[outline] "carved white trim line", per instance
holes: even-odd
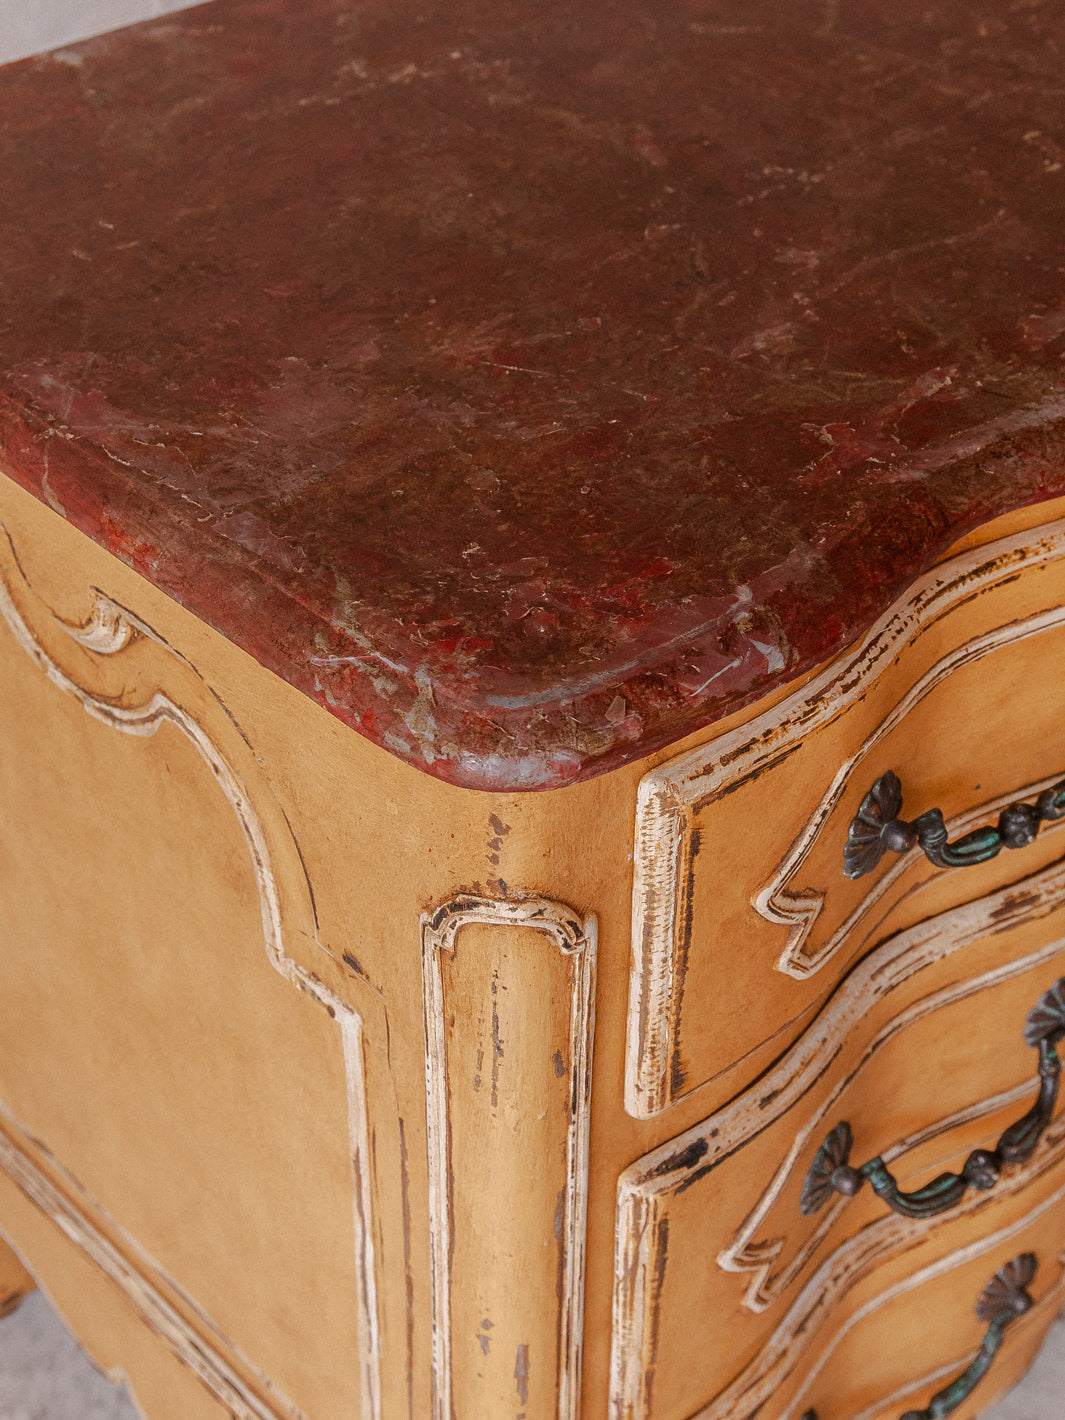
[[[1020,570],[1052,565],[1065,557],[1065,519],[1038,531],[1019,534],[967,552],[931,570],[886,612],[852,651],[834,661],[811,681],[750,722],[655,768],[643,777],[638,791],[635,833],[631,968],[625,1090],[625,1109],[636,1118],[652,1118],[689,1091],[673,1085],[678,1058],[679,998],[675,977],[689,945],[690,877],[694,814],[742,780],[772,767],[868,693],[905,647],[914,643],[926,629],[976,594],[1013,580]],[[753,900],[762,916],[791,930],[781,955],[780,970],[802,977],[819,968],[843,942],[842,930],[813,958],[804,957],[802,947],[821,909],[823,897],[815,892],[788,893],[785,885],[803,861],[842,791],[846,777],[869,749],[866,744],[839,773],[778,874]],[[870,745],[887,733],[951,671],[1009,644],[1065,624],[1065,608],[1053,607],[1035,616],[995,630],[943,658],[911,688],[874,733]],[[884,889],[873,888],[869,906]]]
[[[914,1400],[920,1406],[922,1393],[937,1390],[943,1381],[958,1375],[976,1358],[979,1348],[975,1347],[969,1353],[918,1377],[910,1380],[907,1384],[850,1417],[850,1420],[880,1420],[884,1413]],[[1016,1338],[1026,1329],[1048,1315],[1052,1317],[1057,1313],[1065,1296],[1065,1274],[1058,1277],[1029,1310],[1016,1318],[1010,1325],[1011,1338]],[[1045,1264],[1038,1256],[1040,1282]],[[1059,1267],[1065,1262],[1064,1254],[1056,1259]],[[958,1266],[970,1259],[960,1258]],[[794,1404],[790,1413],[796,1413]]]
[[[929,669],[909,690],[840,769],[795,844],[765,886],[751,899],[755,908],[766,920],[791,928],[777,965],[781,972],[800,980],[814,974],[841,949],[851,934],[902,873],[913,866],[913,859],[894,859],[887,871],[872,880],[864,897],[835,932],[814,952],[805,952],[805,944],[824,903],[825,894],[809,889],[793,894],[787,886],[808,855],[855,772],[867,755],[938,685],[954,672],[1005,646],[1065,624],[1065,606],[997,629],[948,654]],[[1009,793],[988,801],[948,821],[950,836],[970,831],[1016,799],[1034,796],[1060,779],[1060,773],[1028,786],[1017,786]],[[957,872],[961,869],[936,870],[938,874]]]
[[[833,1353],[850,1332],[862,1322],[891,1302],[980,1257],[997,1254],[1005,1245],[1028,1229],[1043,1216],[1058,1209],[1065,1196],[1065,1186],[1061,1186],[1018,1219],[902,1279],[858,1308],[847,1317],[803,1382],[801,1387],[781,1415],[779,1420],[794,1420],[799,1414],[811,1383],[823,1369]],[[724,1406],[717,1401],[695,1413],[690,1420],[731,1420],[735,1412],[728,1401]],[[800,1325],[799,1310],[803,1303],[811,1304],[816,1277],[797,1300],[789,1320]],[[1048,1171],[1044,1157],[1042,1174]],[[1059,1130],[1056,1140],[1060,1147],[1061,1135]],[[1060,1148],[1054,1163],[1060,1163]],[[770,1396],[763,1391],[766,1401]]]
[[[141,630],[132,616],[101,592],[97,591],[92,612],[88,620],[80,625],[73,625],[60,621],[59,623],[71,638],[87,649],[106,655],[116,654],[123,649]]]
[[[852,1069],[837,1079],[817,1107],[805,1117],[786,1155],[732,1241],[717,1257],[722,1270],[753,1274],[743,1302],[750,1311],[762,1312],[796,1280],[847,1203],[838,1196],[818,1223],[810,1223],[810,1234],[795,1250],[793,1257],[774,1274],[772,1268],[782,1252],[782,1239],[756,1237],[772,1207],[781,1194],[794,1169],[812,1158],[815,1140],[834,1123],[844,1092],[880,1050],[908,1027],[942,1009],[1060,957],[1064,942],[1057,938],[1038,951],[992,971],[922,997],[890,1020],[866,1045]],[[979,1102],[918,1131],[880,1152],[887,1164],[926,1141],[1034,1095],[1037,1085],[1033,1080]]]
[[[62,1178],[61,1190],[39,1166],[23,1126],[0,1103],[0,1168],[35,1206],[118,1288],[151,1331],[160,1336],[236,1420],[305,1420],[301,1413],[280,1395],[204,1314],[112,1218],[105,1218],[106,1233],[94,1218],[102,1211],[53,1158],[48,1166]],[[188,1312],[197,1315],[197,1326],[192,1326],[167,1293],[179,1298]],[[122,1251],[111,1239],[120,1238]],[[241,1370],[231,1363],[235,1355]]]
[[[695,1411],[689,1420],[729,1420],[758,1413],[773,1398],[824,1331],[851,1289],[886,1261],[918,1246],[937,1225],[936,1219],[912,1220],[888,1212],[839,1245],[812,1273],[746,1366],[729,1379],[709,1402]],[[651,1300],[658,1276],[667,1263],[668,1247],[683,1246],[676,1237],[664,1237],[660,1198],[650,1194],[626,1197],[623,1243],[620,1212],[615,1265],[614,1327],[611,1362],[610,1420],[651,1420],[651,1383],[655,1374],[656,1335]],[[1065,1158],[1065,1126],[1060,1122],[1045,1133],[1028,1165],[998,1184],[999,1199],[1017,1199],[1041,1179],[1059,1171]],[[951,1213],[955,1220],[976,1215],[988,1205],[986,1196],[972,1194]],[[842,1331],[831,1333],[817,1363],[818,1370],[848,1330],[845,1322]],[[915,1272],[899,1286],[902,1291],[929,1276]],[[1065,1194],[1064,1187],[1055,1194],[1052,1203]],[[788,1417],[803,1409],[797,1404]]]
[[[1026,1213],[999,1229],[911,1274],[863,1304],[849,1315],[831,1338],[779,1419],[794,1420],[801,1412],[808,1390],[843,1339],[867,1318],[896,1299],[983,1256],[997,1255],[999,1250],[1046,1214],[1056,1210],[1065,1198],[1065,1186],[1061,1186]],[[735,1415],[754,1413],[770,1400],[787,1370],[780,1354],[755,1387],[731,1387],[714,1401],[694,1413],[690,1420],[732,1420]],[[804,1317],[822,1305],[818,1287],[832,1291],[828,1263],[816,1273],[798,1295],[785,1320],[772,1337],[770,1348],[777,1348],[778,1336],[787,1330],[793,1339],[804,1325]],[[1057,1145],[1053,1155],[1043,1146],[1036,1156],[1041,1167],[1027,1174],[1027,1184],[1062,1164],[1062,1132],[1059,1128],[1048,1145]]]
[[[552,1387],[535,1392],[529,1417],[553,1414],[560,1420],[578,1420],[583,1316],[583,1291],[588,1175],[588,1140],[594,1012],[596,925],[594,915],[583,919],[560,903],[537,897],[506,901],[462,895],[423,915],[422,926],[433,1319],[433,1420],[453,1420],[456,1346],[468,1356],[479,1340],[487,1363],[469,1414],[493,1414],[501,1377],[510,1384],[516,1409],[525,1410],[530,1375],[553,1374],[555,1403],[545,1399]],[[536,1190],[551,1205],[544,1236],[536,1245],[557,1261],[544,1276],[543,1295],[529,1295],[529,1286],[511,1285],[500,1315],[484,1319],[484,1340],[453,1324],[456,1246],[476,1250],[477,1242],[455,1232],[456,1202],[484,1207],[489,1232],[493,1225],[493,1197],[486,1196],[485,1159],[459,1155],[452,1147],[459,1107],[468,1116],[478,1110],[486,1148],[497,1149],[519,1166],[524,1145],[517,1136],[535,1112],[524,1105],[528,1097],[555,1098],[551,1109],[564,1136],[564,1156],[535,1159]],[[528,927],[546,936],[558,959],[544,968],[552,973],[552,1001],[568,1003],[565,1040],[552,1038],[550,1018],[522,994],[516,966],[504,955],[493,965],[480,956],[469,965],[454,956],[462,929],[475,925]],[[518,1336],[525,1317],[551,1318],[557,1310],[557,1357],[529,1356],[528,1347],[501,1354],[505,1336]],[[497,1083],[494,1071],[519,1029],[525,1037],[521,1078]],[[485,1059],[483,1090],[479,1066],[471,1082],[449,1058],[449,1044]],[[536,950],[524,933],[514,944],[519,953]],[[452,968],[463,989],[450,999]],[[508,1012],[505,998],[514,986],[514,1003]],[[499,1370],[489,1369],[499,1353]]]
[[[914,870],[914,859],[901,856],[894,859],[870,884],[865,895],[834,933],[815,953],[804,954],[804,943],[824,901],[823,895],[809,890],[804,894],[791,894],[786,885],[803,860],[791,853],[753,902],[763,917],[793,928],[778,963],[779,970],[799,980],[814,973],[842,948],[855,929],[890,890],[902,873]],[[1034,798],[1061,779],[1060,773],[1023,785],[1017,785],[1009,792],[983,802],[946,820],[948,836],[953,840],[996,818],[1001,809],[1011,802]],[[830,790],[808,825],[810,840],[806,847],[807,852],[830,817],[839,794]],[[924,873],[919,885],[932,876],[945,877],[964,870],[949,868],[934,868],[920,858],[915,866]],[[1040,832],[1043,838],[1065,827],[1064,821],[1046,823]]]
[[[17,557],[6,530],[0,527],[0,553],[6,548],[8,556],[0,566],[0,614],[19,644],[55,687],[75,698],[90,716],[123,733],[147,738],[168,722],[186,736],[210,770],[236,816],[250,852],[259,898],[264,945],[270,965],[285,979],[323,1006],[338,1024],[345,1067],[353,1192],[361,1412],[369,1420],[381,1420],[380,1343],[373,1239],[369,1133],[365,1097],[362,1019],[353,1008],[286,952],[278,884],[266,831],[241,777],[204,728],[183,708],[158,688],[143,705],[123,706],[97,696],[80,684],[55,661],[31,629],[17,603],[11,585],[12,563],[17,568]],[[91,615],[84,624],[75,627],[46,611],[53,623],[87,651],[104,658],[120,654],[144,635],[179,667],[189,667],[151,628],[99,591]],[[314,922],[309,887],[303,879],[308,915]],[[18,573],[27,595],[33,596]]]
[[[820,1015],[768,1073],[723,1109],[643,1156],[622,1175],[618,1184],[611,1387],[611,1420],[643,1420],[648,1408],[648,1377],[653,1377],[657,1322],[655,1300],[662,1287],[668,1261],[666,1246],[684,1246],[665,1218],[671,1199],[685,1195],[740,1149],[796,1109],[832,1067],[847,1042],[877,1004],[930,967],[993,932],[1042,920],[1065,903],[1065,865],[1057,864],[973,903],[950,909],[895,935],[851,972]],[[787,1124],[780,1138],[784,1157],[716,1263],[722,1270],[752,1273],[743,1303],[749,1310],[761,1313],[800,1277],[847,1202],[840,1199],[821,1220],[795,1219],[796,1227],[807,1229],[789,1261],[781,1262],[783,1240],[761,1230],[793,1171],[809,1162],[815,1143],[835,1119],[841,1094],[883,1046],[901,1031],[949,1006],[1058,959],[1065,945],[1055,936],[1032,953],[914,999],[864,1040],[847,1068],[815,1104]],[[913,1220],[888,1212],[841,1244],[818,1268],[749,1366],[725,1388],[703,1414],[716,1420],[751,1411],[769,1395],[826,1322],[833,1307],[855,1282],[888,1257],[911,1246],[941,1220]],[[1034,1092],[1034,1081],[979,1102],[885,1151],[885,1157],[898,1158],[906,1149]],[[1029,1166],[1000,1180],[995,1196],[1013,1195],[1065,1156],[1065,1123],[1059,1120],[1046,1134]],[[973,1192],[951,1215],[957,1217],[984,1207],[988,1197]]]

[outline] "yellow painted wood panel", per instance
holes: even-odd
[[[1056,869],[1052,910],[1034,906],[1004,934],[994,919],[997,897],[978,915],[973,908],[954,909],[889,943],[856,971],[796,1047],[732,1103],[636,1162],[620,1181],[615,1292],[613,1412],[621,1420],[683,1420],[702,1406],[707,1420],[727,1420],[771,1399],[792,1373],[831,1346],[852,1293],[897,1258],[938,1248],[937,1236],[959,1218],[990,1218],[1001,1207],[1022,1208],[1028,1192],[1045,1179],[1065,1184],[1065,1133],[1059,1118],[1027,1165],[1005,1168],[993,1192],[971,1192],[941,1219],[913,1220],[896,1216],[868,1187],[851,1200],[836,1197],[812,1217],[799,1212],[800,1189],[818,1146],[839,1121],[848,1121],[854,1133],[853,1166],[882,1154],[905,1190],[914,1190],[945,1170],[959,1172],[971,1148],[993,1149],[1001,1132],[1027,1112],[1037,1092],[1037,1054],[1022,1039],[1028,1013],[1065,972],[1065,875]],[[691,1317],[715,1317],[714,1343],[693,1349]]]
[[[0,1319],[15,1310],[23,1299],[34,1290],[36,1285],[32,1277],[14,1251],[0,1240]]]
[[[928,573],[864,641],[791,697],[742,726],[657,765],[641,783],[634,899],[634,969],[626,1101],[634,1114],[650,1117],[704,1086],[722,1094],[734,1086],[736,1060],[755,1071],[811,1016],[858,957],[887,932],[1022,876],[1061,851],[1054,825],[1026,852],[1006,852],[982,867],[933,873],[918,852],[854,882],[843,876],[843,852],[849,823],[877,777],[891,767],[902,778],[905,817],[940,806],[955,835],[995,818],[1002,806],[1065,778],[1065,760],[1057,731],[1065,706],[1060,678],[1045,671],[1065,657],[1065,525],[1064,521],[975,550]],[[764,1010],[767,992],[782,1008]]]
[[[439,1157],[441,1194],[434,1212],[434,1240],[441,1361],[436,1374],[438,1416],[487,1414],[525,1419],[578,1416],[587,1164],[587,1072],[595,941],[593,924],[573,924],[580,936],[517,922],[483,921],[473,920],[444,940],[427,933],[427,1024],[433,1092],[442,1127],[433,1141]]]
[[[0,820],[0,879],[14,947],[6,966],[20,1046],[0,1047],[0,1225],[105,1365],[126,1364],[151,1420],[232,1415],[425,1419],[441,1404],[441,1361],[447,1361],[456,1420],[525,1413],[527,1420],[618,1420],[609,1400],[618,1180],[632,1164],[719,1110],[813,1022],[845,980],[846,948],[812,987],[777,969],[783,928],[766,922],[765,949],[751,950],[752,894],[762,887],[847,755],[858,751],[876,704],[804,746],[787,793],[767,774],[709,811],[700,865],[719,863],[719,890],[700,885],[695,927],[712,933],[737,921],[703,978],[693,968],[684,995],[685,1088],[658,1115],[629,1113],[634,815],[643,777],[799,694],[814,676],[722,725],[601,779],[540,795],[494,795],[455,790],[373,748],[18,490],[0,482],[0,520],[14,542],[2,558],[11,593],[41,655],[0,624],[0,783],[17,812]],[[967,795],[981,735],[961,718],[972,697],[960,679],[910,721],[922,793],[953,792],[959,814],[982,807]],[[866,946],[1049,865],[1059,852],[1049,832],[1023,866],[1020,854],[960,883],[923,882],[920,864],[899,878],[898,901]],[[470,922],[438,958],[442,1012],[427,1015],[425,923],[458,901],[515,910],[541,903],[579,926],[570,938],[518,923]],[[1035,713],[1053,724],[1054,678],[1040,675],[1053,632],[971,676],[997,725],[1007,725],[1017,675],[1037,683]],[[699,1213],[698,1237],[677,1244],[677,1266],[715,1259],[719,1241],[755,1203],[761,1175],[740,1173]],[[662,1343],[693,1375],[728,1318],[687,1309]],[[1046,576],[996,590],[993,621],[1060,603]],[[495,1101],[473,1086],[479,1051],[493,1042],[492,983],[504,1052]],[[448,1139],[442,1189],[432,1150],[433,1087],[426,1046],[439,1020],[437,1141]],[[926,662],[979,633],[977,610],[961,610],[951,633],[924,641]],[[897,1138],[932,1101],[918,1092],[881,1125]],[[940,750],[964,750],[967,777],[937,781]],[[1016,514],[997,533],[1024,535],[1061,509]],[[1018,738],[1000,762],[1002,782],[1033,762]],[[844,801],[810,863],[828,872]],[[965,972],[999,958],[995,942],[971,948]],[[1042,730],[1033,775],[1051,771],[1052,735]],[[598,983],[582,966],[594,918]],[[915,1170],[933,1165],[933,1145],[912,1150]],[[869,1355],[884,1344],[876,1326],[862,1331]],[[893,694],[921,668],[898,664]],[[724,1072],[699,1089],[700,1060]],[[488,1312],[500,1342],[479,1340]],[[1022,1049],[1008,1067],[1019,1080],[1028,1059]],[[750,1279],[722,1274],[737,1297]]]

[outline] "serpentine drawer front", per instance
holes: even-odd
[[[1065,1119],[1055,1108],[1057,1061],[1046,1041],[1062,1027],[1059,974],[1065,966],[1065,874],[1058,864],[1027,881],[1021,907],[1011,887],[889,936],[847,975],[813,1021],[779,1060],[729,1104],[636,1162],[623,1176],[619,1193],[615,1301],[614,1413],[635,1419],[697,1415],[706,1420],[730,1420],[762,1406],[766,1415],[791,1415],[778,1399],[805,1376],[838,1369],[831,1359],[855,1313],[961,1231],[977,1237],[1027,1209],[1035,1191],[1065,1187]],[[688,1318],[693,1314],[726,1318],[711,1348],[692,1351]],[[855,1139],[855,1166],[875,1157],[879,1170],[863,1169],[873,1188],[838,1173],[846,1162],[839,1138],[844,1130]],[[1012,1163],[991,1154],[1006,1133],[1016,1141]],[[1027,1035],[1046,1027],[1043,1046],[1026,1046]],[[980,1169],[967,1162],[977,1149],[984,1155]]]
[[[881,847],[874,867],[849,877],[843,869],[853,821],[878,777],[899,770],[912,816],[939,807],[954,840],[995,821],[1008,804],[1045,795],[1065,777],[1056,688],[1044,668],[1065,663],[1065,623],[1057,606],[1065,594],[1065,528],[1053,527],[1033,539],[1009,537],[943,563],[905,594],[858,645],[774,708],[656,768],[641,783],[637,825],[634,927],[638,953],[629,1012],[628,1108],[638,1117],[653,1117],[701,1087],[724,1095],[779,1053],[781,1029],[793,1035],[875,940],[1036,871],[1062,854],[1062,820],[1045,821],[1024,851],[1002,851],[966,868],[934,865],[918,848],[900,855]],[[724,973],[730,981],[727,1026],[707,1005]],[[782,988],[781,974],[793,983],[781,1015],[764,1010],[765,992]],[[1016,688],[1024,686],[1024,716],[1018,725]]]
[[[1022,1224],[999,1242],[999,1251],[989,1254],[973,1248],[929,1268],[853,1321],[839,1347],[839,1367],[859,1355],[859,1334],[871,1315],[877,1315],[877,1325],[891,1330],[898,1348],[893,1364],[886,1365],[880,1386],[896,1388],[884,1390],[872,1404],[865,1403],[872,1392],[869,1377],[849,1376],[834,1395],[821,1384],[822,1406],[805,1411],[802,1420],[827,1420],[830,1414],[866,1420],[938,1420],[983,1409],[1004,1342],[1025,1347],[1025,1318],[1035,1322],[1061,1301],[1062,1288],[1041,1286],[1042,1260],[1031,1252],[1014,1253],[1014,1238],[1027,1236]],[[914,1373],[913,1356],[921,1354],[941,1362],[918,1375]],[[965,1286],[972,1287],[967,1307],[962,1300]],[[936,1325],[937,1314],[946,1310],[942,1325]],[[955,1355],[945,1360],[953,1346]]]
[[[971,1420],[1019,1376],[1065,1296],[1065,473],[1062,6],[941,0],[929,7],[791,0],[543,0],[213,0],[0,72],[0,1315],[38,1280],[96,1360],[126,1377],[146,1420]]]

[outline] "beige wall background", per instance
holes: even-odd
[[[104,32],[179,9],[190,8],[197,0],[137,0],[0,0],[0,64],[76,42]]]

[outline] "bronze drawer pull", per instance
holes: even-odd
[[[926,1409],[906,1411],[900,1420],[942,1420],[953,1413],[971,1394],[989,1368],[1003,1341],[1005,1331],[1009,1324],[1033,1305],[1033,1300],[1027,1289],[1036,1272],[1037,1262],[1033,1253],[1026,1253],[1019,1256],[997,1272],[982,1292],[975,1309],[978,1318],[988,1323],[978,1354],[961,1375],[933,1396]],[[811,1409],[804,1413],[802,1420],[818,1420],[817,1412]]]
[[[857,1169],[848,1163],[853,1142],[851,1125],[843,1120],[835,1126],[819,1148],[805,1178],[800,1195],[800,1211],[809,1215],[821,1209],[834,1192],[848,1197],[857,1193],[866,1180],[892,1210],[907,1217],[928,1218],[943,1212],[959,1202],[969,1187],[987,1191],[994,1186],[1004,1165],[1026,1163],[1052,1117],[1056,1105],[1061,1067],[1055,1045],[1065,1036],[1065,978],[1061,979],[1042,996],[1027,1018],[1024,1033],[1026,1044],[1039,1049],[1038,1074],[1041,1087],[1033,1107],[1001,1135],[994,1151],[978,1149],[970,1153],[960,1174],[945,1172],[911,1194],[903,1192],[879,1155]]]
[[[844,851],[844,873],[853,880],[873,870],[887,850],[901,854],[918,845],[933,864],[940,867],[962,867],[985,862],[996,856],[1002,848],[1020,848],[1028,845],[1036,836],[1041,821],[1058,819],[1065,815],[1065,779],[1040,793],[1034,805],[1019,802],[1011,803],[1001,811],[996,825],[984,825],[949,844],[942,811],[934,807],[911,821],[902,820],[902,788],[898,777],[890,769],[875,782],[851,823]]]

